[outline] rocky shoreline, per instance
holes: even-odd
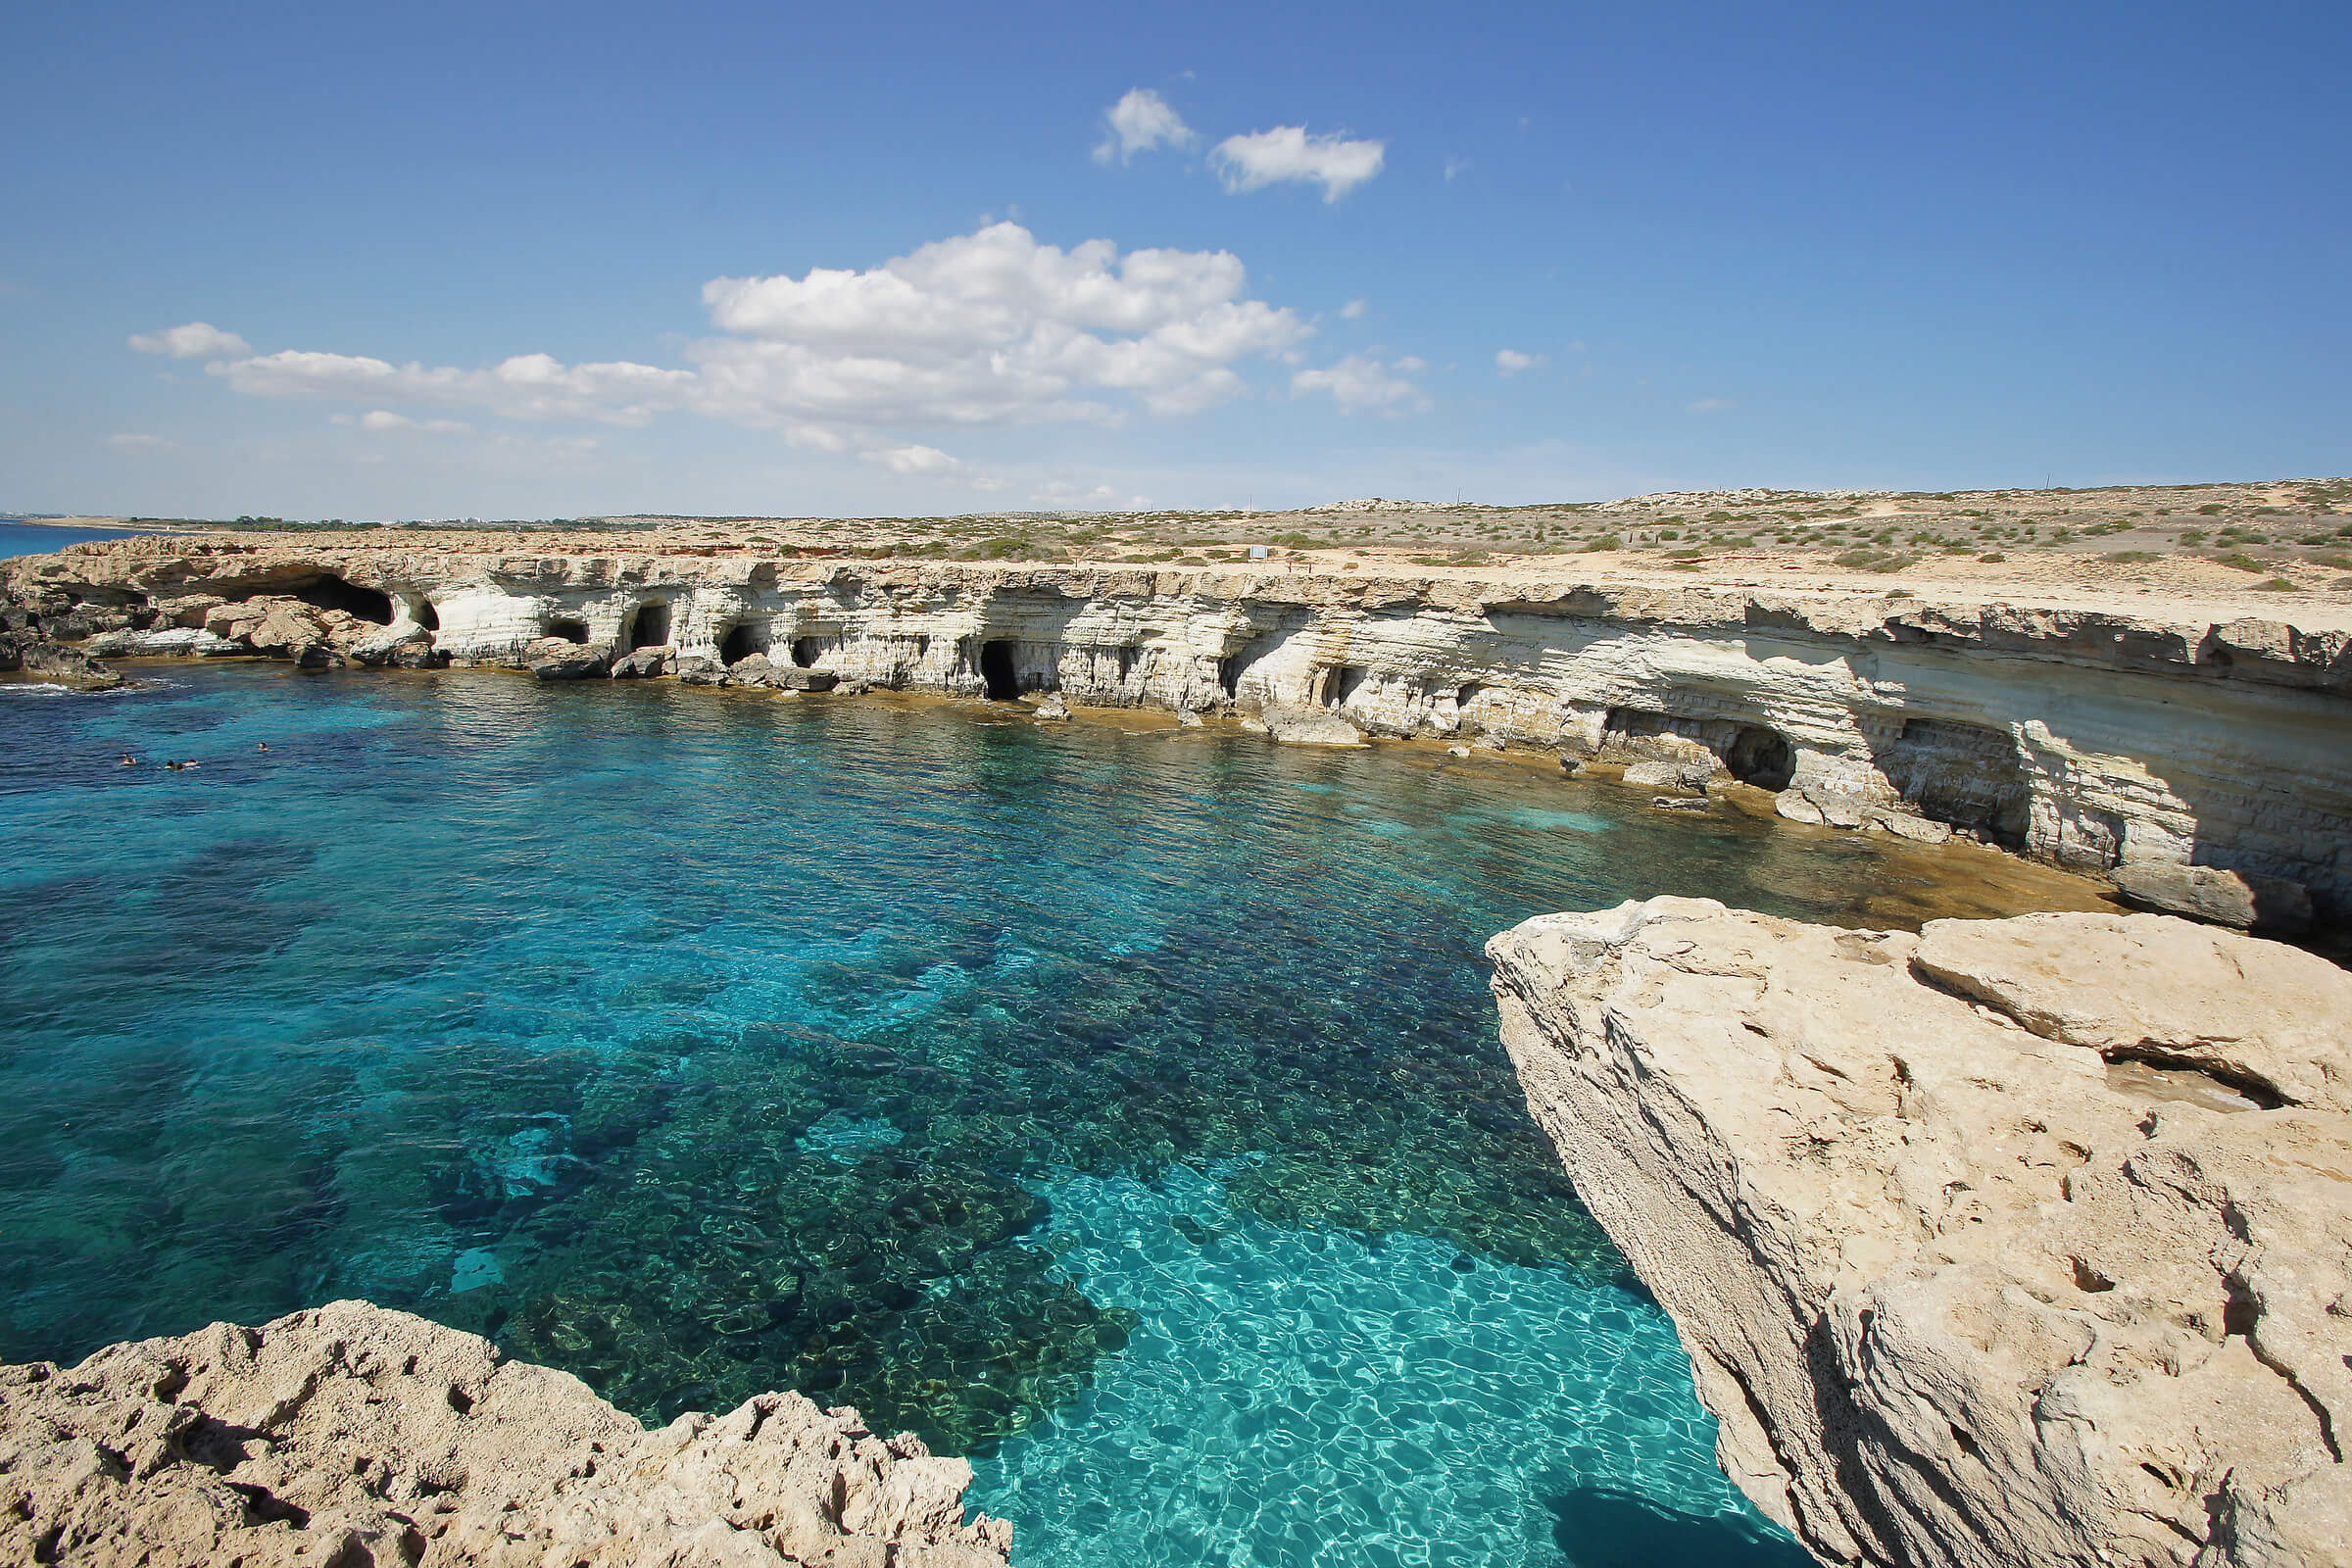
[[[2340,1563],[2352,1535],[2352,976],[2298,950],[2158,915],[2047,914],[1993,921],[1931,921],[1919,935],[1804,926],[1697,900],[1661,898],[1598,912],[1538,916],[1490,943],[1505,1046],[1581,1196],[1677,1322],[1731,1478],[1825,1562],[1896,1568]]]
[[[11,1562],[137,1562],[155,1568],[317,1564],[521,1565],[823,1565],[827,1568],[1001,1568],[1009,1558],[1011,1527],[963,1508],[972,1473],[965,1460],[932,1457],[915,1438],[873,1435],[853,1410],[822,1411],[797,1393],[760,1396],[723,1417],[690,1413],[650,1433],[566,1372],[504,1358],[488,1340],[349,1299],[247,1329],[222,1323],[191,1335],[114,1346],[68,1369],[40,1363],[0,1367],[0,1556]]]
[[[2123,613],[1844,593],[1244,569],[848,563],[751,550],[621,555],[395,546],[299,546],[150,537],[0,563],[0,662],[103,685],[109,658],[279,657],[306,666],[518,666],[549,680],[651,677],[804,691],[889,689],[1236,715],[1285,739],[1330,745],[1399,736],[1557,753],[1565,763],[1617,769],[1669,804],[1738,780],[1774,792],[1781,814],[1807,823],[1935,841],[1956,833],[2113,881],[2133,903],[2284,936],[2352,917],[2352,634],[2268,620],[2176,623]]]

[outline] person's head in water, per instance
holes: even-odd
[[[268,753],[270,749],[267,742],[262,742],[257,744],[258,751],[262,753]]]

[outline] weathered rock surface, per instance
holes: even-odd
[[[558,636],[535,639],[523,651],[523,666],[542,681],[586,679],[606,675],[610,665],[610,650],[602,646],[578,644]]]
[[[40,1364],[0,1368],[0,1557],[7,1561],[260,1568],[326,1564],[746,1568],[764,1563],[856,1568],[992,1568],[1006,1562],[1011,1527],[962,1509],[971,1470],[962,1459],[931,1457],[914,1438],[878,1439],[850,1411],[823,1412],[798,1394],[762,1395],[724,1416],[690,1414],[649,1433],[565,1372],[504,1359],[490,1342],[362,1301],[341,1301],[250,1330],[220,1323],[193,1335],[116,1346],[68,1370]]]
[[[1490,942],[1506,1047],[1581,1195],[1678,1323],[1730,1477],[1827,1562],[1899,1565],[2276,1565],[2344,1563],[2352,1530],[2352,976],[2303,952],[2165,916],[2070,914],[1930,923],[1919,936],[1804,925],[1664,897],[1596,913],[1539,916]]]
[[[1071,705],[1250,714],[1274,707],[1329,710],[1367,735],[1539,749],[1616,764],[1679,760],[1673,749],[1781,795],[1785,815],[1855,829],[1898,812],[2081,869],[2204,864],[2305,884],[2328,920],[2352,913],[2352,635],[2265,620],[2182,624],[2108,612],[1806,591],[1218,569],[840,562],[765,554],[597,554],[383,544],[321,546],[153,538],[81,547],[0,564],[0,599],[65,639],[201,612],[218,637],[243,639],[280,599],[415,622],[458,663],[519,665],[526,647],[554,632],[627,649],[649,613],[681,661],[739,647],[790,648],[795,665],[876,688],[982,695],[991,646],[1020,691],[1058,690]]]
[[[2204,866],[2174,864],[2135,864],[2117,867],[2113,879],[2118,892],[2134,906],[2183,915],[2238,929],[2279,936],[2295,936],[2309,929],[2313,915],[2309,890],[2293,881]]]
[[[1039,700],[1032,717],[1039,722],[1067,721],[1071,716],[1067,703],[1058,692],[1048,691]]]
[[[1347,747],[1365,745],[1365,733],[1344,715],[1319,708],[1276,704],[1267,706],[1253,716],[1254,724],[1274,739],[1287,744]]]
[[[79,690],[106,690],[121,686],[124,678],[81,649],[48,641],[36,630],[0,632],[0,670],[20,670],[27,674]]]

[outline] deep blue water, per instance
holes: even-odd
[[[24,523],[0,518],[0,559],[19,556],[51,553],[74,543],[140,536],[137,531],[73,528]]]
[[[1674,1332],[1573,1199],[1497,1046],[1479,943],[1528,913],[1679,890],[1811,917],[1849,918],[1908,866],[1865,841],[1648,811],[1629,793],[1489,760],[1281,749],[1241,733],[1091,722],[1040,728],[983,705],[775,697],[644,684],[542,687],[506,673],[296,675],[282,666],[171,665],[151,687],[86,698],[0,688],[0,1354],[71,1360],[101,1345],[360,1294],[492,1335],[654,1420],[793,1385],[977,1459],[977,1503],[1017,1523],[1016,1560],[1033,1565],[1800,1563],[1719,1476]]]

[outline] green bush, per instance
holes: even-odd
[[[2108,553],[2105,558],[2112,562],[2128,564],[2137,564],[2157,561],[2161,558],[2158,552],[2142,550],[2127,550]]]
[[[1624,542],[1617,533],[1603,533],[1585,541],[1579,548],[1582,553],[1619,550],[1624,548]]]
[[[2270,564],[2242,553],[2232,553],[2209,558],[2218,564],[2252,572],[2266,572],[2272,569]]]
[[[2286,578],[2276,576],[2256,586],[2258,591],[2299,591],[2299,586]]]
[[[1834,558],[1835,564],[1850,568],[1878,572],[1891,572],[1900,570],[1916,564],[1920,557],[1871,549],[1856,549],[1841,553]]]

